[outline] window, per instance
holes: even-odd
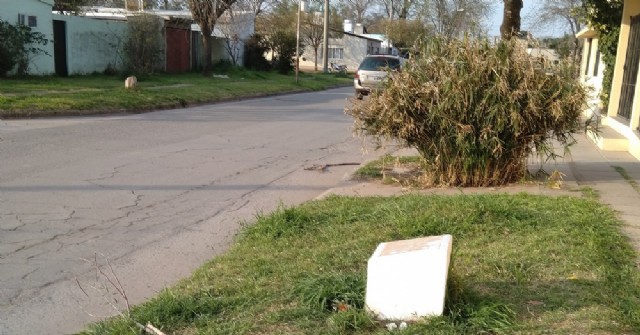
[[[21,25],[26,25],[30,27],[37,27],[37,16],[28,16],[24,14],[18,14],[18,24]]]
[[[328,50],[328,58],[337,59],[343,59],[343,48],[331,48],[331,46]]]
[[[372,71],[379,71],[387,68],[394,69],[398,69],[401,65],[399,59],[395,57],[375,56],[367,56],[360,65],[359,69],[363,70]]]
[[[35,16],[28,16],[28,26],[31,27],[37,27],[37,17]]]
[[[587,41],[587,50],[586,63],[585,70],[584,74],[585,76],[589,74],[589,70],[591,58],[592,40],[590,37]]]

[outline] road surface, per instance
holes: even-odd
[[[134,115],[104,117],[0,121],[0,334],[56,334],[77,332],[90,323],[125,310],[124,300],[105,279],[112,269],[125,290],[131,304],[138,303],[187,275],[205,261],[226,250],[244,219],[250,222],[256,213],[271,211],[281,204],[290,205],[309,200],[340,182],[355,166],[332,167],[326,172],[304,169],[315,164],[362,162],[369,158],[362,154],[362,143],[351,135],[351,119],[343,113],[346,100],[352,94],[351,89],[334,89],[329,91],[289,95]],[[96,275],[96,265],[105,273]]]

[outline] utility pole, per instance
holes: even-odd
[[[297,20],[296,37],[296,51],[295,58],[296,56],[295,68],[295,81],[297,85],[299,82],[299,59],[300,57],[299,50],[300,42],[299,44],[300,38],[300,16],[302,4],[302,0],[298,0]]]
[[[328,52],[329,30],[329,0],[324,0],[324,9],[323,44],[323,72],[328,74]]]

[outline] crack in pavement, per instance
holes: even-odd
[[[134,197],[135,195],[134,203],[133,205],[125,206],[117,208],[117,210],[125,210],[130,208],[134,208],[138,207],[144,196],[145,195],[140,194],[136,194],[135,190],[130,190],[131,193]]]
[[[113,171],[108,174],[107,176],[95,178],[88,179],[84,180],[86,182],[99,187],[103,188],[110,189],[108,186],[97,183],[97,182],[112,179],[121,172],[120,171],[120,170],[132,164],[133,163],[129,163],[121,165],[112,168]]]

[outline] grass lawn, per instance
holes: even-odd
[[[319,90],[338,85],[347,85],[353,80],[349,77],[332,74],[301,74],[299,84],[295,83],[293,75],[286,76],[271,72],[258,72],[241,69],[232,69],[225,73],[229,78],[204,77],[199,73],[177,74],[158,74],[139,80],[137,90],[125,90],[124,79],[118,76],[93,75],[63,78],[59,77],[32,77],[0,80],[0,118],[49,116],[60,115],[84,115],[105,113],[134,112],[156,109],[182,107],[194,104],[213,102],[245,97],[252,97],[285,92]]]
[[[144,324],[149,322],[169,334],[389,334],[383,324],[373,320],[363,311],[367,261],[379,242],[448,233],[454,235],[445,316],[412,324],[401,334],[640,334],[640,279],[635,263],[635,254],[619,231],[619,222],[612,211],[593,198],[563,197],[548,197],[520,194],[516,195],[405,196],[389,198],[331,197],[259,216],[256,223],[245,228],[234,245],[226,254],[207,263],[191,276],[142,305],[132,308],[130,318],[119,317],[91,326],[85,334],[139,334],[139,330],[131,320]]]

